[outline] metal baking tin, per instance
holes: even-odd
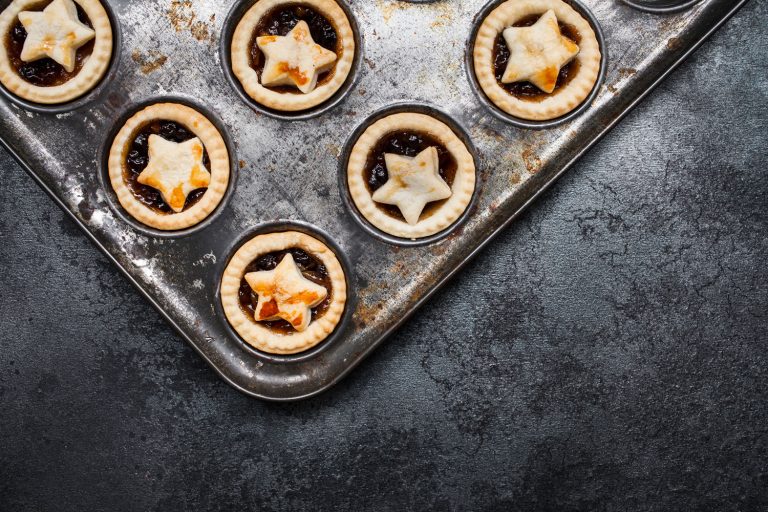
[[[690,8],[702,0],[620,0],[628,5],[647,12],[658,14],[667,14],[676,12]]]
[[[479,99],[468,76],[466,53],[475,20],[486,4],[481,0],[443,1],[423,3],[382,0],[350,0],[362,51],[346,92],[334,107],[289,121],[261,111],[242,97],[230,75],[221,35],[230,13],[241,12],[243,1],[108,0],[115,19],[116,53],[109,76],[95,92],[65,107],[33,107],[4,96],[0,103],[0,140],[35,179],[197,351],[229,384],[252,396],[272,400],[294,400],[314,395],[338,382],[543,191],[746,1],[704,0],[683,11],[661,15],[640,11],[618,1],[583,0],[602,28],[606,61],[605,80],[583,113],[560,125],[536,130],[520,128],[500,118]],[[469,213],[448,233],[422,244],[399,244],[371,233],[354,214],[340,179],[340,162],[357,127],[382,110],[405,103],[435,107],[469,138],[478,163],[477,193]],[[140,105],[172,97],[198,106],[221,127],[236,167],[229,199],[203,227],[169,237],[128,223],[104,186],[104,152],[121,118]],[[328,240],[345,265],[352,300],[334,336],[310,352],[294,356],[271,356],[252,349],[234,334],[221,313],[218,291],[221,274],[234,249],[256,231],[297,228]]]

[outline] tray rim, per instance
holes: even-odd
[[[439,290],[483,250],[493,240],[516,219],[582,157],[600,141],[640,103],[705,42],[744,6],[749,0],[737,0],[728,11],[688,48],[660,75],[598,132],[596,136],[581,148],[527,199],[468,254],[463,258],[425,294],[414,302],[410,310],[387,329],[381,333],[377,341],[361,352],[327,383],[304,394],[287,397],[276,397],[250,391],[241,386],[226,374],[206,356],[180,326],[141,285],[117,259],[77,217],[10,144],[0,133],[0,144],[33,180],[65,213],[86,236],[117,268],[137,290],[160,314],[182,338],[216,373],[224,382],[245,395],[270,402],[287,403],[303,400],[319,395],[334,386],[343,379],[398,329]]]

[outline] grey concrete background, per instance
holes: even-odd
[[[239,506],[263,510],[768,510],[768,351],[767,342],[768,114],[768,9],[764,0],[754,0],[387,343],[337,387],[317,398],[291,405],[267,404],[242,396],[220,381],[6,154],[0,154],[0,511],[232,510]]]

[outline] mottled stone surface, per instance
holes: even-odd
[[[287,405],[266,404],[237,394],[214,374],[7,155],[1,153],[0,218],[0,510],[232,510],[241,503],[262,510],[429,510],[768,510],[768,277],[765,270],[768,257],[768,114],[766,1],[754,0],[416,316],[336,388],[310,401]]]

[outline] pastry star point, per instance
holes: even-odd
[[[325,287],[319,285],[309,280],[302,275],[291,254],[287,253],[273,270],[247,273],[244,277],[249,286],[258,297],[258,301],[254,316],[256,321],[269,321],[282,319],[290,323],[297,331],[302,332],[306,330],[311,320],[311,309],[321,303],[327,296],[328,292]]]
[[[448,198],[452,195],[451,187],[439,176],[439,165],[437,148],[430,146],[414,157],[410,157],[389,153],[385,153],[385,163],[389,177],[387,182],[372,194],[372,199],[377,202],[397,206],[408,224],[416,225],[423,210],[428,203]]]
[[[549,10],[532,25],[528,27],[508,27],[502,33],[510,52],[509,62],[502,77],[502,84],[524,81],[530,82],[546,93],[552,93],[555,88],[560,69],[574,58],[580,52],[577,44],[561,34],[556,15],[553,10]]]
[[[149,161],[147,167],[138,175],[137,182],[159,190],[164,200],[177,214],[183,210],[188,194],[197,189],[209,186],[211,177],[203,162],[204,147],[197,137],[181,143],[171,142],[155,134],[149,136],[148,145]]]
[[[76,64],[76,53],[79,48],[95,37],[95,31],[79,21],[76,6],[72,0],[54,0],[41,11],[23,11],[18,14],[18,18],[27,33],[20,57],[25,63],[48,57],[52,59],[62,66],[68,72],[73,72]]]
[[[319,74],[327,70],[337,59],[336,53],[329,50],[314,42],[307,23],[302,20],[297,23],[289,33],[284,36],[270,35],[258,37],[257,44],[265,58],[264,68],[261,74],[261,84],[266,87],[281,86],[292,86],[297,88],[303,93],[308,93],[315,89]]]

